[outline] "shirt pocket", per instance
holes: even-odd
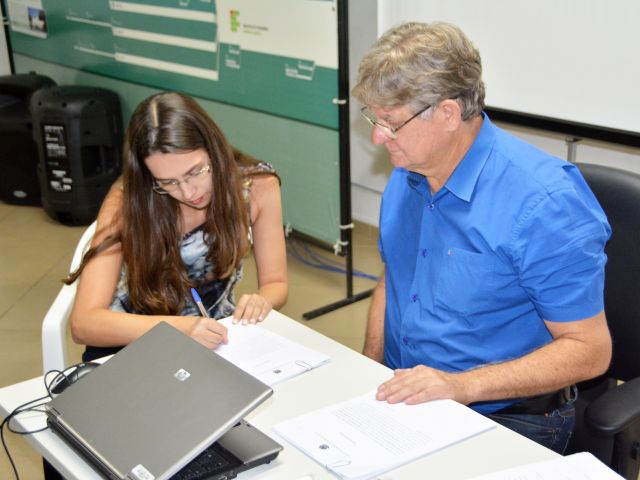
[[[445,253],[436,284],[435,293],[435,307],[439,308],[466,316],[484,312],[495,306],[496,299],[499,294],[499,288],[496,280],[496,267],[499,263],[494,255],[485,253],[480,253],[451,246]]]

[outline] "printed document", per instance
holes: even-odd
[[[564,457],[559,457],[551,460],[533,463],[477,477],[471,480],[625,480],[621,476],[610,469],[591,454],[587,452],[582,452]]]
[[[341,478],[353,480],[369,478],[492,428],[496,425],[493,421],[452,400],[438,400],[416,405],[392,404],[375,399],[375,391],[362,396],[291,419],[274,426],[274,430],[285,439]]]
[[[249,325],[233,324],[230,316],[219,321],[228,328],[229,343],[218,347],[214,352],[260,380],[267,385],[271,386],[327,363],[331,358],[326,355],[292,341],[266,329],[259,325]]]

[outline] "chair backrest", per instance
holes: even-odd
[[[640,376],[640,175],[610,167],[591,164],[577,164],[580,170],[605,212],[612,228],[612,236],[606,247],[606,251],[608,258],[605,276],[605,311],[613,341],[613,358],[607,376],[626,381]]]
[[[71,285],[64,285],[59,292],[44,318],[42,326],[42,344],[43,366],[44,373],[53,370],[64,370],[67,366],[67,326],[71,312],[77,288],[77,281]],[[96,229],[96,222],[93,222],[84,232],[76,247],[71,264],[70,271],[74,271],[79,266],[83,256],[90,244]]]

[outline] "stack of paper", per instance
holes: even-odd
[[[330,357],[287,339],[264,328],[259,325],[250,325],[232,324],[231,316],[219,321],[228,328],[229,344],[217,347],[215,352],[237,366],[266,384],[271,386],[329,362]]]
[[[471,480],[625,480],[620,476],[611,470],[591,454],[586,452],[582,452],[564,457],[560,457],[550,460],[529,464],[477,477]]]
[[[282,422],[273,429],[285,439],[341,478],[353,480],[368,478],[397,467],[420,457],[487,430],[495,426],[494,422],[464,406],[451,400],[439,400],[416,405],[392,404],[375,400],[375,392]]]

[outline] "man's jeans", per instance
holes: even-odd
[[[505,414],[495,413],[486,415],[491,419],[500,424],[523,435],[540,444],[563,455],[575,426],[575,399],[577,395],[574,390],[574,398],[570,400],[558,409],[545,414]]]

